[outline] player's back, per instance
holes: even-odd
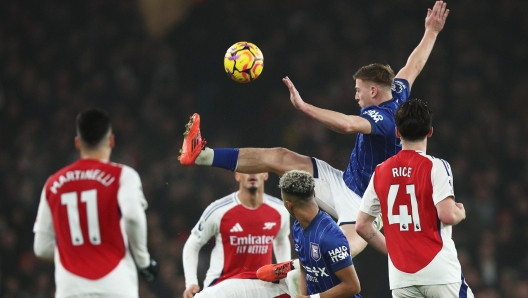
[[[437,216],[436,203],[453,195],[451,170],[447,162],[427,155],[420,151],[408,150],[403,150],[377,167],[374,173],[374,189],[380,201],[391,270],[397,270],[396,275],[400,277],[391,280],[391,284],[400,280],[406,280],[409,275],[416,274],[414,284],[427,283],[433,279],[437,282],[445,278],[450,279],[459,279],[461,273],[454,244],[451,238],[452,227],[442,223]]]
[[[67,297],[88,292],[113,293],[125,296],[137,296],[137,274],[133,260],[127,248],[126,234],[121,227],[121,216],[118,199],[120,195],[120,186],[125,176],[138,175],[131,168],[113,163],[109,163],[91,159],[82,159],[60,170],[48,179],[43,194],[47,200],[51,213],[56,240],[55,264],[56,268],[57,296]]]

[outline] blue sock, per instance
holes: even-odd
[[[218,149],[213,149],[214,153],[213,161],[211,166],[227,169],[233,171],[236,169],[238,161],[239,149],[237,148],[220,148]]]

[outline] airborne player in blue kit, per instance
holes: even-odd
[[[345,134],[357,133],[356,141],[346,170],[342,171],[319,159],[299,154],[284,148],[208,148],[200,132],[200,115],[195,113],[186,126],[185,136],[179,159],[182,165],[191,166],[196,165],[218,167],[241,173],[273,172],[281,176],[287,171],[297,169],[309,172],[315,179],[316,202],[321,208],[338,220],[338,224],[343,231],[350,245],[350,254],[354,256],[361,252],[368,244],[356,233],[355,224],[362,197],[375,167],[401,150],[401,145],[395,134],[394,114],[397,108],[408,99],[412,85],[427,61],[432,50],[438,34],[443,28],[449,12],[444,1],[436,1],[434,7],[428,11],[425,21],[425,30],[422,40],[410,55],[405,66],[395,75],[390,66],[377,63],[361,67],[354,76],[356,90],[355,99],[361,108],[360,115],[349,115],[317,107],[304,101],[288,76],[282,80],[290,91],[290,100],[295,108],[334,131]],[[281,267],[285,264],[277,264]]]
[[[285,207],[296,220],[292,228],[292,232],[295,248],[299,256],[301,276],[299,283],[299,294],[296,298],[320,298],[331,298],[360,297],[360,283],[353,264],[347,240],[340,228],[328,214],[320,210],[314,199],[315,180],[307,171],[292,170],[284,174],[281,178],[279,184]]]

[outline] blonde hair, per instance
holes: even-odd
[[[302,198],[308,198],[312,197],[314,193],[315,181],[313,177],[308,172],[300,170],[292,170],[285,173],[280,179],[279,183],[279,187],[283,193],[296,196]]]

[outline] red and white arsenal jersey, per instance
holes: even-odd
[[[377,166],[363,198],[360,210],[372,216],[377,216],[381,211],[384,224],[384,231],[389,258],[389,277],[391,289],[417,285],[428,285],[460,282],[461,268],[454,243],[452,239],[452,226],[443,224],[438,218],[436,204],[449,197],[454,197],[453,184],[453,177],[450,166],[446,161],[432,157],[420,151],[408,150],[403,150],[396,155]]]
[[[65,297],[93,293],[109,294],[121,297],[137,297],[138,293],[137,268],[129,251],[127,238],[122,221],[122,213],[137,208],[145,209],[147,204],[142,191],[140,178],[136,171],[127,166],[91,159],[82,159],[60,170],[49,178],[44,187],[34,228],[34,232],[48,233],[55,236],[56,241],[55,256],[55,276],[57,288],[56,297]],[[149,258],[148,254],[137,260],[139,265],[148,266]]]
[[[214,202],[206,208],[198,223],[193,229],[188,241],[198,242],[200,247],[209,241],[211,237],[215,237],[215,246],[212,251],[210,261],[210,267],[207,272],[204,287],[214,284],[240,273],[248,271],[255,271],[264,265],[271,263],[272,259],[273,243],[276,238],[287,242],[289,248],[289,214],[285,208],[282,201],[269,195],[264,195],[264,201],[262,205],[254,210],[242,205],[238,197],[238,191]],[[186,274],[186,282],[188,277]]]

